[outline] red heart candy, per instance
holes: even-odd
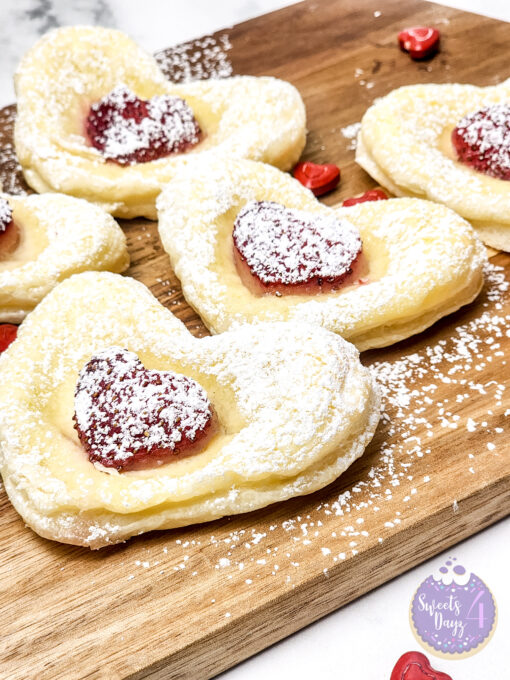
[[[435,28],[423,26],[419,26],[406,29],[398,34],[399,45],[402,50],[408,52],[413,59],[423,59],[432,56],[438,50],[440,38],[440,32]]]
[[[316,164],[309,161],[296,164],[292,175],[302,184],[313,192],[315,196],[319,196],[333,190],[338,184],[340,180],[340,169],[335,164]]]
[[[91,461],[120,470],[131,470],[157,466],[195,452],[203,448],[215,431],[215,420],[213,411],[205,390],[194,380],[186,376],[169,372],[146,369],[135,354],[119,347],[111,347],[93,356],[80,372],[75,394],[75,410],[74,419],[79,438]]]
[[[8,346],[16,339],[17,335],[18,327],[14,325],[10,324],[0,324],[0,353],[7,349]]]
[[[352,197],[347,199],[343,201],[342,206],[346,207],[354,205],[361,203],[388,199],[388,197],[384,191],[380,189],[373,189],[368,191],[357,197]]]
[[[423,653],[412,651],[414,652],[408,652],[401,656],[397,662],[392,672],[390,680],[452,680],[451,676],[433,669],[427,657]]]

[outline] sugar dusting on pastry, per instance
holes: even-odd
[[[215,333],[249,322],[290,319],[301,320],[321,325],[349,339],[361,349],[389,344],[421,330],[419,317],[437,313],[427,325],[475,297],[482,284],[482,268],[486,258],[485,249],[467,222],[443,206],[417,199],[397,199],[367,203],[347,208],[329,208],[319,203],[308,190],[291,177],[265,165],[244,160],[231,160],[226,165],[221,159],[190,163],[163,191],[158,200],[159,230],[163,245],[171,257],[173,269],[180,280],[185,298],[199,313],[206,326]],[[232,231],[237,214],[252,201],[274,201],[294,210],[303,210],[325,218],[332,217],[356,226],[362,238],[364,255],[370,266],[382,261],[381,274],[368,284],[329,294],[286,297],[277,304],[266,296],[255,297],[243,284],[235,269],[231,255]],[[398,329],[400,323],[401,337],[392,336],[392,325]],[[403,324],[410,323],[408,335]]]
[[[119,532],[136,533],[137,514],[143,510],[145,531],[156,525],[176,526],[247,510],[319,488],[338,476],[364,450],[379,420],[379,395],[370,373],[360,365],[356,349],[332,333],[303,324],[273,324],[245,327],[229,334],[197,340],[136,281],[105,273],[88,273],[70,278],[42,302],[21,329],[16,360],[8,360],[9,349],[0,359],[5,393],[10,385],[23,383],[30,407],[13,400],[0,414],[0,429],[8,450],[3,470],[9,493],[28,473],[31,479],[29,511],[49,503],[54,509],[50,518],[43,514],[37,521],[38,531],[57,522],[58,508],[107,508],[110,514],[104,519],[113,524],[127,520],[127,526],[106,538],[87,541],[96,546],[115,539]],[[83,362],[107,345],[126,346],[140,357],[148,353],[161,371],[170,364],[185,367],[179,372],[203,375],[199,383],[213,392],[212,403],[227,431],[218,441],[214,456],[199,455],[153,470],[110,476],[97,471],[80,455],[73,454],[72,396]],[[58,407],[57,393],[64,384],[71,400],[69,412],[54,433],[55,421],[45,409]],[[42,324],[47,332],[43,343],[33,346]],[[33,352],[24,352],[24,343],[30,344]],[[151,508],[160,508],[159,512],[144,514]]]
[[[305,108],[298,91],[289,83],[270,77],[237,76],[179,83],[167,81],[156,60],[121,32],[97,27],[67,27],[49,31],[21,60],[15,76],[18,112],[15,128],[16,151],[28,184],[38,192],[53,190],[80,196],[97,203],[116,216],[129,218],[140,216],[155,219],[155,199],[161,188],[189,157],[213,149],[223,154],[259,159],[289,169],[295,164],[305,144]],[[178,97],[187,103],[204,133],[204,143],[197,145],[186,154],[172,154],[151,163],[134,163],[122,166],[112,162],[106,163],[100,152],[89,144],[83,133],[83,120],[90,106],[123,83],[137,95],[146,98],[166,95]],[[201,57],[186,52],[190,60]],[[70,61],[67,55],[71,49],[75,57]]]
[[[7,267],[0,268],[0,321],[20,323],[39,301],[63,279],[85,269],[123,271],[130,263],[124,234],[113,218],[98,207],[83,200],[52,193],[39,195],[7,197],[16,219],[17,209],[22,217],[24,237],[15,254],[14,261],[3,260]]]
[[[458,84],[433,84],[408,86],[396,89],[373,104],[364,115],[358,140],[356,160],[380,184],[396,195],[424,197],[445,204],[474,223],[485,243],[496,248],[510,249],[510,192],[503,181],[479,172],[457,160],[451,142],[451,132],[464,117],[486,107],[506,105],[510,94],[510,78],[498,85],[484,88]]]
[[[197,382],[185,376],[169,372],[146,371],[135,353],[116,347],[110,347],[92,356],[80,372],[75,394],[75,423],[82,443],[85,447],[90,459],[107,466],[122,469],[128,465],[130,460],[142,457],[149,461],[162,449],[173,451],[181,450],[183,444],[191,443],[212,419],[212,413],[206,392]]]
[[[444,483],[442,475],[429,462],[434,432],[438,427],[445,437],[456,432],[465,437],[478,432],[478,445],[451,452],[465,476],[483,476],[488,463],[493,465],[493,457],[504,455],[506,429],[502,427],[510,415],[507,405],[507,385],[486,375],[487,366],[503,375],[506,365],[501,343],[510,324],[510,315],[501,312],[508,302],[509,286],[503,268],[489,264],[486,271],[487,286],[479,315],[456,326],[450,339],[434,341],[415,351],[410,349],[397,359],[375,362],[371,369],[383,391],[383,412],[379,431],[381,447],[370,451],[370,464],[355,483],[347,487],[341,483],[285,511],[281,507],[259,519],[256,526],[247,526],[244,519],[225,525],[205,526],[162,536],[144,545],[141,559],[138,550],[125,565],[126,579],[136,581],[143,571],[201,579],[212,570],[222,571],[222,598],[212,596],[207,605],[221,616],[229,607],[225,592],[229,585],[238,597],[259,589],[262,581],[273,578],[293,589],[307,579],[310,561],[322,566],[325,578],[332,567],[385,540],[430,504],[436,485]],[[475,422],[465,407],[474,400],[484,403],[484,416]],[[451,512],[462,512],[463,502],[451,497]],[[450,386],[447,398],[438,399],[438,388],[442,383]],[[208,556],[208,565],[197,565],[196,556]],[[374,516],[380,517],[374,534]]]
[[[452,133],[452,139],[460,161],[464,162],[481,172],[505,180],[510,180],[510,105],[505,103],[492,105],[471,113],[463,117]]]
[[[239,212],[234,223],[233,241],[252,272],[265,283],[293,284],[307,282],[314,278],[338,278],[350,271],[350,267],[360,252],[362,246],[358,230],[347,219],[341,220],[334,215],[315,215],[302,211],[288,209],[276,203],[267,201],[260,202],[250,201]]]
[[[124,84],[120,83],[109,93],[93,104],[87,117],[87,133],[93,146],[101,152],[106,159],[113,160],[121,164],[130,164],[138,162],[147,162],[186,150],[199,142],[201,134],[200,128],[191,109],[184,100],[179,97],[164,95],[155,96],[147,101],[140,99]]]

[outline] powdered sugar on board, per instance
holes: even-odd
[[[493,364],[502,376],[507,375],[501,340],[507,333],[508,315],[502,307],[507,298],[502,272],[491,269],[489,294],[483,303],[482,316],[461,324],[463,339],[454,328],[458,315],[445,320],[457,341],[432,342],[428,350],[430,357],[423,351],[406,353],[408,344],[400,346],[404,358],[382,361],[374,367],[385,392],[384,421],[379,428],[377,440],[353,470],[323,492],[242,517],[177,531],[158,533],[133,541],[117,552],[107,556],[110,563],[118,560],[133,588],[144,588],[146,583],[138,578],[144,574],[165,575],[177,592],[181,580],[192,579],[194,584],[209,577],[214,585],[204,606],[213,609],[219,620],[235,609],[235,602],[224,588],[230,582],[236,590],[256,588],[265,577],[281,580],[293,588],[304,576],[309,554],[322,568],[326,577],[331,566],[357,556],[370,541],[379,542],[413,516],[418,505],[427,503],[428,488],[434,486],[439,492],[443,487],[442,471],[429,464],[434,455],[433,447],[418,443],[409,437],[419,436],[420,427],[430,432],[439,418],[441,409],[446,420],[457,423],[457,428],[442,427],[440,433],[445,436],[457,433],[468,443],[476,433],[483,441],[475,450],[459,453],[452,449],[452,455],[460,456],[465,469],[472,477],[480,477],[484,464],[501,455],[503,445],[502,418],[510,412],[501,411],[505,396],[500,384],[483,377],[487,364]],[[461,413],[462,403],[468,410],[474,394],[484,406],[484,417],[476,419]],[[101,582],[104,560],[87,562],[92,579]],[[456,380],[467,379],[462,391],[441,377],[452,378],[448,371],[458,365]],[[382,443],[408,429],[409,434],[399,447]],[[434,394],[446,387],[450,390],[446,407],[435,402]],[[462,499],[450,499],[452,511],[462,514]],[[384,517],[375,533],[370,527],[376,515]],[[438,387],[418,386],[422,375]],[[166,270],[161,286],[173,284],[174,278],[168,283]],[[470,366],[470,377],[462,376],[464,366]],[[282,547],[279,535],[283,532],[288,539]],[[485,444],[485,439],[496,447],[491,451]],[[76,560],[76,552],[73,548],[69,554]],[[31,533],[23,529],[27,542]],[[91,534],[98,529],[91,525]]]
[[[348,141],[349,139],[348,150],[355,150],[357,146],[357,139],[359,132],[361,128],[361,122],[356,122],[345,127],[341,129],[342,136]]]
[[[258,588],[265,579],[276,579],[292,589],[306,579],[311,561],[319,566],[326,579],[331,568],[357,556],[374,544],[381,544],[392,534],[399,531],[445,491],[445,479],[453,465],[470,484],[501,464],[505,449],[506,420],[510,414],[505,376],[508,370],[503,348],[510,321],[508,310],[510,300],[509,287],[503,268],[490,264],[486,270],[487,284],[475,314],[463,313],[458,323],[452,318],[450,338],[444,339],[440,331],[430,340],[392,351],[395,358],[367,361],[380,384],[384,395],[383,416],[374,441],[361,459],[333,485],[309,497],[297,499],[251,514],[249,524],[243,517],[161,536],[143,547],[144,561],[138,557],[126,562],[126,579],[134,580],[145,571],[194,579],[210,578],[222,587],[211,591],[211,597],[204,606],[221,618],[235,606],[228,596],[230,586],[237,593]],[[462,515],[463,499],[452,495],[447,504],[453,514]],[[441,459],[435,450],[440,437],[449,440],[448,455]],[[205,573],[193,557],[206,554],[210,560]],[[474,404],[483,406],[476,418],[472,417]],[[501,380],[490,379],[489,375],[501,375]]]
[[[208,36],[163,50],[155,54],[155,58],[164,74],[174,82],[180,83],[211,78],[225,78],[233,75],[233,69],[228,57],[228,52],[232,47],[227,33],[216,36]]]
[[[0,179],[2,191],[6,193],[18,195],[25,195],[30,191],[23,178],[21,167],[17,159],[14,147],[13,138],[14,124],[16,112],[16,105],[11,105],[0,110]]]

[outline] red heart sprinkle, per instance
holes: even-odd
[[[7,349],[8,346],[16,339],[17,335],[18,327],[14,325],[10,324],[0,324],[0,353]]]
[[[184,100],[176,96],[164,95],[156,96],[149,100],[143,100],[132,93],[127,87],[120,85],[107,95],[91,106],[85,124],[87,136],[92,146],[99,150],[105,158],[121,165],[150,162],[171,154],[185,151],[200,141],[202,133],[191,109]]]
[[[439,47],[440,37],[440,32],[435,28],[423,26],[418,26],[403,30],[398,35],[399,46],[402,50],[408,52],[412,59],[422,59],[427,58],[436,53]]]
[[[302,184],[313,192],[315,196],[319,196],[333,190],[338,184],[340,180],[340,169],[335,164],[316,164],[309,161],[297,163],[293,171],[293,176]]]
[[[75,408],[74,419],[79,438],[91,461],[119,470],[134,470],[157,466],[200,451],[215,432],[215,416],[205,390],[194,380],[186,376],[170,372],[146,369],[135,354],[119,347],[111,347],[93,356],[81,370],[75,393]]]
[[[406,653],[399,658],[392,672],[390,680],[452,680],[451,676],[436,670],[432,668],[428,659],[425,655],[419,652],[412,651]]]
[[[373,189],[368,191],[357,197],[352,197],[347,199],[343,201],[342,206],[346,207],[354,205],[361,203],[375,201],[383,200],[387,200],[389,198],[384,191],[380,189]]]

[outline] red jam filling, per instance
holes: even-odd
[[[136,354],[116,346],[94,355],[81,371],[76,388],[74,421],[78,436],[91,462],[122,471],[152,468],[193,454],[203,449],[216,432],[216,417],[205,391],[195,380],[179,374],[145,369]]]
[[[389,198],[384,191],[380,189],[373,189],[369,190],[358,196],[349,198],[344,200],[342,204],[343,207],[348,207],[359,204],[367,202],[371,202],[383,200],[387,200]]]
[[[17,338],[18,327],[12,324],[0,324],[0,353],[6,350],[9,345]]]
[[[366,265],[362,257],[362,242],[357,229],[345,219],[340,220],[333,215],[324,215],[289,209],[277,203],[265,201],[259,202],[251,201],[237,215],[233,229],[234,260],[241,280],[254,294],[312,294],[335,291],[341,287],[359,282],[359,277],[366,273]]]
[[[202,133],[191,109],[184,100],[176,96],[164,95],[156,96],[148,100],[141,99],[132,93],[127,87],[120,85],[107,95],[91,106],[86,121],[86,134],[92,146],[99,150],[105,158],[121,165],[150,162],[169,155],[186,151],[201,141]]]
[[[458,160],[480,172],[493,177],[504,180],[510,180],[510,105],[504,104],[496,104],[467,115],[462,119],[452,133],[452,143],[456,151]]]
[[[20,237],[20,231],[16,224],[14,223],[12,211],[7,200],[0,198],[0,261],[7,258],[9,256],[15,251],[19,243]]]

